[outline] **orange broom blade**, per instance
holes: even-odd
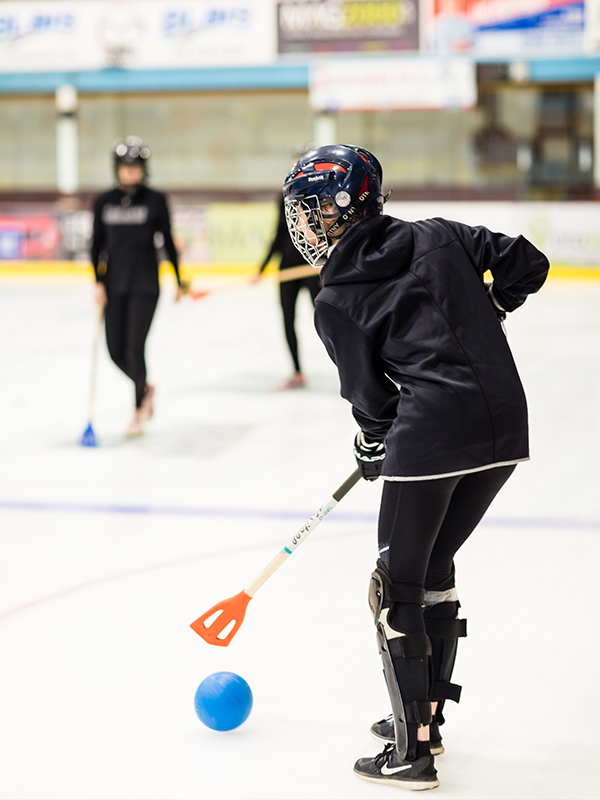
[[[289,543],[278,553],[258,576],[242,592],[215,605],[193,622],[190,627],[209,644],[227,647],[243,622],[248,603],[258,590],[308,536],[315,527],[326,517],[339,501],[361,478],[361,471],[357,468],[332,496],[300,529]]]
[[[193,290],[190,288],[186,293],[192,300],[196,300],[201,299],[209,295],[211,293],[207,290]]]
[[[247,606],[252,598],[246,591],[242,591],[236,595],[216,604],[193,622],[190,626],[200,637],[210,644],[224,647],[228,646],[232,639],[243,622]]]

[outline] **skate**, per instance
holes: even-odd
[[[374,739],[386,743],[395,741],[395,735],[393,721],[393,714],[373,724],[369,730]],[[439,729],[439,724],[434,721],[430,725],[430,750],[432,755],[439,755],[445,752]]]
[[[423,790],[435,788],[440,785],[434,765],[434,759],[432,755],[419,758],[414,761],[407,761],[398,757],[394,743],[389,743],[381,753],[376,756],[359,759],[354,766],[354,771],[359,777],[372,782],[396,786],[410,790]]]

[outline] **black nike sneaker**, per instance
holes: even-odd
[[[423,790],[435,788],[440,785],[434,765],[434,759],[431,755],[419,758],[414,761],[407,761],[399,758],[394,744],[390,742],[378,756],[359,759],[354,766],[354,772],[360,777],[368,781],[396,786],[410,790]]]
[[[393,714],[373,724],[370,729],[370,733],[376,740],[386,742],[395,742],[395,737],[393,719]],[[444,753],[445,749],[443,745],[438,723],[432,722],[430,725],[430,750],[432,755],[439,755]]]

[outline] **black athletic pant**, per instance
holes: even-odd
[[[382,495],[378,533],[380,557],[390,573],[394,583],[405,583],[429,589],[443,585],[445,589],[454,586],[454,556],[475,528],[498,492],[514,470],[515,464],[452,477],[431,480],[402,482],[385,481]],[[422,608],[416,605],[396,603],[389,618],[396,629],[411,633],[425,632]]]
[[[298,351],[297,337],[295,331],[295,313],[297,298],[301,288],[306,287],[309,291],[314,305],[315,298],[322,286],[319,276],[315,275],[314,277],[303,278],[298,280],[285,281],[280,283],[280,299],[283,315],[284,327],[286,340],[293,360],[295,370],[301,373]],[[285,276],[285,270],[283,270],[281,275]]]
[[[123,295],[110,293],[105,311],[106,339],[109,353],[112,360],[135,384],[135,404],[137,409],[141,407],[146,385],[145,344],[159,297],[155,295],[129,294]]]

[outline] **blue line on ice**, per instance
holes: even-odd
[[[247,508],[203,507],[85,503],[50,501],[5,500],[0,499],[0,511],[52,512],[147,515],[260,519],[308,519],[315,511]],[[487,517],[481,522],[483,526],[506,527],[590,530],[600,530],[600,519],[548,517],[541,518],[537,517]],[[377,514],[335,510],[335,520],[341,522],[373,524],[377,521]]]

